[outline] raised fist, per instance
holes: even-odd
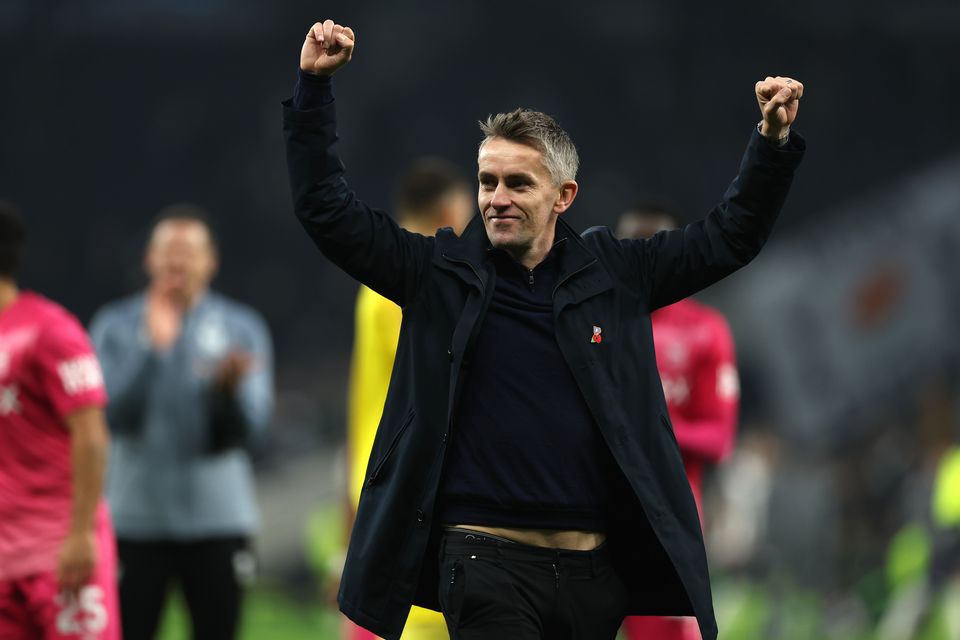
[[[338,24],[331,20],[327,20],[323,22],[316,22],[307,33],[301,52],[300,61],[301,70],[318,75],[331,76],[351,59],[355,44],[355,37],[352,29]]]
[[[792,78],[779,77],[768,77],[764,80],[757,83],[755,88],[756,96],[763,118],[761,126],[761,134],[772,140],[781,139],[789,135],[789,129],[796,117],[804,88],[802,83]]]

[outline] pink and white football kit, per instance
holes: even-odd
[[[705,467],[719,462],[731,452],[735,438],[740,396],[733,339],[727,322],[718,311],[690,299],[686,299],[656,311],[651,315],[657,363],[671,420],[690,484],[699,510],[702,503],[702,484]],[[699,640],[700,636],[695,618],[629,617],[623,624],[628,640]]]
[[[106,504],[101,501],[96,515],[97,563],[93,575],[75,599],[61,595],[56,575],[58,552],[68,533],[72,514],[72,483],[71,438],[64,419],[79,409],[105,406],[106,396],[99,364],[81,324],[63,308],[37,294],[23,293],[0,314],[0,638],[7,640],[115,640],[119,638],[119,614],[116,591],[116,556],[113,532]]]

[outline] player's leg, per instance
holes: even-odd
[[[120,569],[119,591],[122,627],[124,640],[154,640],[173,574],[173,560],[170,543],[157,541],[151,542],[120,539],[117,544]]]
[[[117,561],[113,531],[108,517],[99,517],[96,530],[97,562],[87,583],[73,596],[62,593],[55,573],[51,571],[30,575],[0,586],[0,639],[50,640],[120,640],[120,623],[116,573]],[[26,630],[24,635],[19,635],[17,629]]]
[[[21,588],[26,600],[26,610],[35,633],[26,637],[32,640],[118,640],[120,636],[120,624],[116,599],[109,594],[115,594],[115,585],[104,585],[98,578],[83,586],[75,596],[62,593],[55,573],[49,572],[33,575],[23,579]]]
[[[636,616],[627,618],[624,623],[623,629],[627,640],[700,640],[699,630],[695,618],[679,618],[648,616]]]
[[[33,634],[26,636],[32,640],[120,640],[120,625],[116,578],[116,560],[112,529],[98,525],[97,536],[97,564],[87,583],[75,594],[68,595],[62,592],[56,575],[53,571],[26,576],[18,581],[18,590],[25,605],[26,613],[34,630]],[[8,637],[0,631],[0,638]]]
[[[418,609],[414,607],[404,627],[401,640],[449,640],[450,636],[443,615],[430,611],[436,617],[413,613]],[[344,618],[341,630],[341,637],[345,640],[377,640],[379,637],[357,625],[348,619]]]
[[[378,640],[378,636],[371,632],[366,630],[344,617],[341,627],[341,637],[345,640]]]
[[[432,611],[413,608],[404,628],[401,640],[449,640],[450,636],[443,616]]]
[[[183,551],[180,556],[178,570],[182,592],[191,617],[194,640],[231,640],[236,637],[240,621],[244,585],[254,578],[253,556],[247,539],[234,537],[211,539],[182,545]]]
[[[19,585],[19,581],[15,579],[0,580],[0,638],[7,640],[32,640],[39,634],[31,621],[27,609],[27,602]]]

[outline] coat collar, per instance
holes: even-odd
[[[437,235],[439,249],[441,257],[437,262],[441,268],[451,271],[457,275],[469,285],[485,289],[490,278],[490,273],[483,267],[487,252],[491,246],[483,225],[481,216],[476,214],[458,238],[451,229],[441,229]]]
[[[559,305],[576,303],[612,288],[612,278],[578,233],[562,218],[558,218],[556,225],[555,243],[563,242],[565,246],[559,257],[559,276],[554,295]],[[451,233],[441,236],[440,249],[443,260],[441,265],[454,271],[469,283],[485,288],[491,276],[485,265],[491,244],[487,236],[480,214],[473,218],[459,238]]]
[[[441,242],[441,250],[443,257],[456,262],[466,262],[479,269],[486,258],[487,250],[492,246],[487,236],[480,214],[476,214],[470,221],[461,235],[457,237],[452,233],[444,235],[443,239],[449,242]]]
[[[556,235],[556,242],[564,241],[566,246],[560,257],[559,278],[554,294],[554,307],[557,313],[566,305],[578,303],[613,288],[613,281],[607,269],[579,235],[560,217],[557,222]]]

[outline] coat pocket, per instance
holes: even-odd
[[[370,486],[375,483],[385,465],[393,454],[403,435],[415,417],[415,410],[411,409],[403,420],[399,428],[393,437],[387,449],[369,474],[365,486]]]
[[[451,633],[456,630],[459,625],[465,592],[465,575],[463,559],[454,559],[447,572],[442,571],[446,564],[445,562],[441,568],[441,576],[439,594],[439,599],[441,610],[448,628]]]

